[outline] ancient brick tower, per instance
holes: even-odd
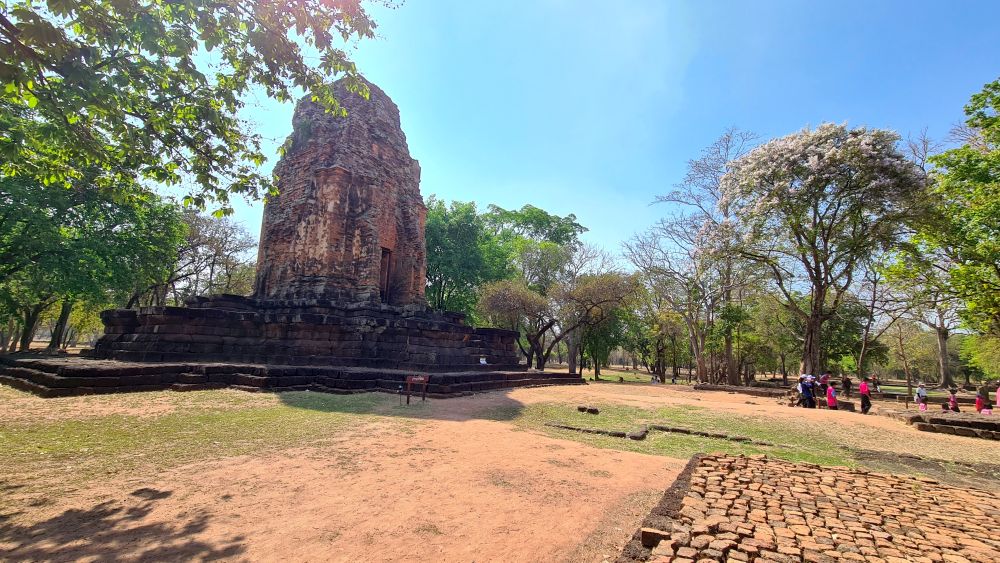
[[[265,206],[254,296],[218,295],[190,299],[184,307],[154,307],[103,311],[105,333],[89,355],[101,360],[6,360],[0,355],[0,381],[47,396],[167,389],[185,390],[227,386],[251,390],[309,389],[342,392],[369,390],[399,391],[409,375],[422,374],[429,378],[427,392],[450,397],[474,391],[554,383],[583,383],[577,375],[528,372],[519,362],[516,331],[466,326],[463,314],[427,310],[424,298],[425,272],[424,206],[419,193],[420,168],[409,154],[396,106],[380,89],[371,84],[368,101],[338,87],[338,98],[348,111],[347,118],[330,116],[309,100],[299,101],[287,150],[276,168],[281,193]]]
[[[255,297],[264,300],[326,299],[348,302],[380,302],[397,306],[424,305],[425,267],[424,225],[426,210],[419,192],[420,167],[410,156],[396,105],[379,87],[369,84],[369,99],[347,91],[338,82],[337,95],[349,118],[334,116],[307,98],[297,103],[286,153],[275,168],[280,195],[266,205],[261,236]]]

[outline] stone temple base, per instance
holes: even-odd
[[[377,391],[396,392],[405,384],[406,376],[418,374],[413,371],[348,367],[207,363],[155,363],[92,359],[75,357],[43,358],[0,356],[0,383],[44,397],[57,397],[111,393],[171,390],[181,391],[228,388],[250,391],[283,391],[306,390],[336,393],[351,393]],[[542,373],[524,370],[512,371],[479,370],[430,374],[427,392],[429,396],[446,398],[467,395],[472,393],[520,387],[585,383],[578,375]]]
[[[0,357],[0,382],[47,397],[137,391],[207,389],[229,387],[251,391],[313,390],[331,392],[398,391],[408,375],[429,375],[428,395],[444,397],[523,386],[584,383],[578,375],[537,373],[519,365],[515,331],[467,327],[460,313],[432,313],[419,306],[400,307],[368,302],[349,304],[314,299],[289,301],[259,300],[235,295],[193,299],[187,306],[104,311],[105,334],[85,357]]]
[[[235,296],[215,296],[191,300],[186,307],[156,307],[133,310],[111,310],[102,313],[106,333],[96,344],[91,354],[94,358],[146,362],[180,362],[327,366],[414,370],[428,372],[522,369],[516,348],[517,332],[498,329],[468,327],[461,313],[434,313],[415,306],[400,307],[368,302],[347,304],[326,300],[267,301]]]

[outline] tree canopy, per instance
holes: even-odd
[[[924,180],[922,171],[897,148],[898,135],[885,130],[849,129],[844,125],[827,124],[768,142],[733,162],[723,181],[724,196],[719,205],[732,208],[741,221],[733,225],[740,233],[739,253],[766,267],[787,308],[806,323],[801,370],[811,374],[820,369],[820,336],[823,323],[833,317],[853,285],[859,264],[874,251],[893,245],[901,236],[903,226],[919,211]],[[808,290],[809,304],[802,307],[793,294],[797,287]]]
[[[170,267],[184,232],[180,211],[178,207],[136,187],[130,188],[131,197],[118,199],[114,191],[99,188],[89,182],[75,181],[70,189],[52,186],[46,187],[24,178],[0,178],[0,196],[14,203],[5,206],[0,224],[0,253],[16,257],[3,265],[5,275],[0,278],[0,316],[20,324],[22,348],[30,342],[40,317],[50,306],[60,301],[64,303],[65,314],[69,315],[73,303],[80,301],[105,304],[125,300],[135,288],[163,275]]]
[[[932,220],[922,223],[916,239],[925,244],[929,253],[939,253],[949,258],[947,274],[951,289],[966,302],[962,313],[967,322],[976,329],[1000,336],[1000,114],[1000,79],[986,85],[982,92],[975,94],[965,109],[971,138],[961,146],[931,157],[930,161],[935,167],[931,192],[937,209]]]
[[[375,25],[357,0],[338,1],[306,0],[301,2],[176,0],[171,2],[128,0],[14,0],[0,6],[0,175],[26,177],[45,185],[68,185],[81,176],[81,169],[96,167],[107,172],[100,177],[114,190],[130,186],[120,180],[137,176],[169,184],[185,183],[190,187],[189,202],[199,205],[214,201],[225,207],[231,193],[255,198],[273,190],[272,180],[257,170],[267,157],[261,150],[261,137],[238,115],[252,89],[283,102],[291,99],[297,90],[305,90],[332,112],[342,111],[333,94],[332,77],[346,75],[352,90],[366,96],[367,90],[342,46],[351,40],[372,37]]]

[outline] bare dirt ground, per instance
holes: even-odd
[[[61,499],[25,495],[22,513],[0,521],[0,559],[19,560],[138,560],[191,559],[377,561],[512,561],[601,560],[615,556],[682,466],[682,460],[605,450],[517,430],[508,423],[467,418],[469,412],[511,402],[504,394],[488,394],[466,399],[435,401],[431,408],[443,416],[419,420],[403,429],[393,420],[362,425],[318,446],[288,450],[263,457],[244,456],[197,463],[150,475],[134,475],[90,485]],[[90,415],[93,405],[83,403],[79,415]],[[63,405],[62,415],[72,416],[70,405]],[[543,389],[518,393],[529,396]]]
[[[18,510],[0,515],[0,560],[148,560],[459,561],[599,561],[614,559],[687,460],[597,448],[525,430],[509,422],[480,416],[491,409],[544,402],[572,405],[595,402],[647,407],[694,405],[741,414],[800,420],[807,425],[837,425],[862,448],[908,453],[968,462],[984,462],[992,457],[982,440],[922,433],[886,417],[779,407],[773,400],[714,392],[696,393],[685,387],[602,384],[576,387],[548,387],[433,401],[414,418],[372,417],[303,446],[260,454],[211,459],[163,470],[146,469],[95,480],[66,494],[45,494],[0,478],[0,494],[14,500]],[[176,410],[177,400],[158,400],[143,406],[143,394],[48,401],[24,395],[0,403],[0,421],[50,420],[122,413],[149,416]],[[265,394],[247,400],[252,403],[279,400]]]

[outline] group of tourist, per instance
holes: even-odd
[[[989,398],[990,394],[986,385],[981,386],[978,390],[975,401],[975,409],[982,414],[992,414],[992,409],[994,404],[1000,404],[1000,383],[996,390],[996,400],[992,405]]]
[[[796,389],[798,393],[798,400],[797,405],[806,408],[817,408],[819,396],[825,398],[827,408],[831,410],[838,410],[838,393],[836,384],[832,382],[833,373],[827,370],[818,379],[812,374],[801,374]],[[870,378],[866,376],[861,383],[858,390],[861,396],[862,408],[862,413],[867,414],[871,407],[871,392],[872,388],[878,389],[877,381],[872,385]],[[853,388],[853,381],[845,374],[841,379],[841,392],[849,399]]]
[[[985,415],[992,415],[993,404],[990,403],[988,388],[984,385],[977,390],[974,406],[976,412]],[[952,387],[949,391],[949,398],[940,405],[943,412],[961,412],[958,402],[957,395],[957,388]],[[928,407],[928,396],[926,385],[921,381],[915,394],[914,399],[920,411],[926,411]],[[996,403],[1000,405],[1000,387],[997,388],[996,395]]]
[[[796,406],[807,408],[817,408],[820,398],[825,398],[826,406],[829,410],[839,410],[838,401],[838,390],[832,380],[833,375],[829,370],[818,378],[810,374],[801,374],[796,387],[798,394]],[[880,382],[876,376],[864,376],[858,388],[861,404],[861,414],[868,414],[872,406],[872,392],[881,392]],[[996,402],[990,403],[990,390],[984,385],[978,389],[975,400],[975,411],[981,414],[992,415],[993,404],[1000,404],[1000,385],[996,391]],[[913,399],[921,412],[928,409],[928,392],[925,384],[920,382]],[[961,412],[957,396],[957,388],[952,388],[947,400],[941,404],[942,411]],[[850,398],[853,388],[853,382],[845,373],[840,380],[840,391],[846,398]]]
[[[806,408],[816,408],[818,403],[817,396],[825,397],[826,405],[829,410],[838,410],[838,392],[836,386],[832,381],[833,374],[828,370],[817,379],[813,374],[801,374],[796,388],[799,396],[797,405]],[[861,402],[861,414],[868,414],[872,406],[871,393],[881,391],[880,384],[877,377],[864,376],[858,388]],[[840,388],[845,398],[850,398],[853,388],[853,382],[847,374],[841,377]]]

